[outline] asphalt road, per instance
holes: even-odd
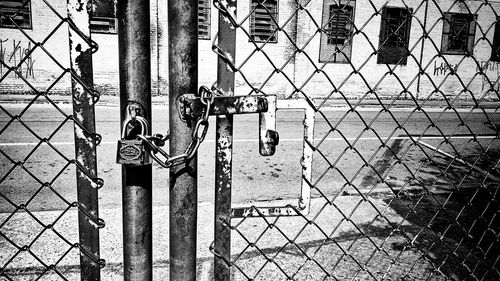
[[[274,264],[298,280],[317,280],[326,278],[317,265],[327,268],[335,268],[335,275],[341,279],[369,279],[366,273],[371,272],[382,279],[398,280],[405,276],[417,276],[416,280],[452,279],[461,280],[470,273],[469,268],[474,265],[476,276],[483,276],[482,280],[498,280],[498,276],[489,265],[489,260],[497,260],[497,252],[487,250],[489,256],[471,254],[471,247],[489,249],[497,237],[486,234],[495,233],[496,224],[486,224],[498,209],[487,189],[477,187],[490,186],[496,191],[499,180],[500,140],[492,138],[492,124],[500,124],[497,112],[444,111],[436,109],[413,114],[407,109],[393,110],[392,115],[371,108],[349,113],[344,109],[334,109],[316,113],[313,163],[311,212],[307,217],[313,224],[301,217],[234,219],[231,243],[232,259],[239,270],[232,270],[233,280],[247,280],[241,272],[260,280],[278,280],[284,277],[281,271],[274,268]],[[2,225],[0,241],[0,265],[15,280],[32,280],[45,271],[40,262],[55,264],[68,280],[78,280],[80,252],[71,246],[78,241],[77,213],[75,209],[66,211],[67,203],[76,201],[75,169],[66,159],[74,159],[73,124],[50,105],[34,105],[21,115],[20,120],[12,120],[9,115],[21,114],[24,105],[2,105],[0,112],[0,221]],[[235,116],[235,126],[233,203],[279,204],[284,201],[296,200],[300,192],[303,133],[303,113],[299,111],[278,111],[278,128],[281,138],[275,157],[261,157],[258,153],[258,120],[256,115]],[[106,181],[99,194],[100,216],[106,220],[106,227],[100,231],[101,255],[108,262],[102,273],[104,280],[123,280],[123,265],[121,199],[121,166],[115,163],[116,143],[119,137],[118,106],[98,106],[96,110],[97,130],[104,138],[98,149],[98,175]],[[207,139],[199,149],[199,209],[197,250],[198,280],[213,280],[213,255],[207,248],[213,240],[214,164],[214,125],[210,118],[211,125]],[[167,278],[169,263],[168,171],[154,163],[153,186],[153,237],[154,275],[159,281]],[[168,125],[166,107],[154,106],[154,132],[165,132]],[[400,190],[417,193],[414,197],[403,194],[397,197],[389,194]],[[423,136],[418,146],[409,139],[408,135]],[[454,161],[444,154],[459,155],[465,164]],[[39,144],[39,138],[49,138],[52,147]],[[55,272],[47,271],[43,278],[58,279]],[[27,211],[16,210],[14,205],[27,204]],[[421,193],[424,185],[436,194]],[[458,186],[463,189],[451,195],[448,191]],[[29,245],[29,253],[14,246]],[[41,223],[53,225],[52,231],[42,227]],[[71,112],[71,106],[61,105],[64,112]],[[364,263],[366,271],[359,270],[358,262]],[[454,135],[445,143],[442,135]],[[264,257],[263,252],[274,260],[272,264]],[[398,223],[397,231],[388,222]],[[459,218],[461,226],[449,218]],[[49,182],[52,190],[41,185]],[[435,271],[435,264],[439,264],[440,272]],[[475,164],[471,172],[468,164]]]
[[[436,184],[442,170],[425,164],[433,159],[444,165],[452,159],[423,146],[412,145],[407,135],[424,136],[423,142],[453,155],[459,154],[468,161],[486,169],[499,160],[500,140],[489,137],[495,133],[489,123],[500,124],[499,114],[494,111],[466,110],[455,111],[439,109],[413,113],[407,109],[397,109],[390,113],[383,112],[378,109],[363,109],[356,112],[349,112],[345,109],[333,109],[316,113],[313,164],[313,197],[329,196],[336,193],[348,194],[363,189],[376,189],[381,186],[381,176],[395,184],[403,185],[414,175],[423,181]],[[27,204],[31,211],[64,209],[68,202],[76,201],[75,170],[64,158],[74,159],[73,123],[50,105],[33,105],[20,117],[29,130],[17,120],[12,121],[6,112],[0,110],[0,193],[16,204]],[[263,157],[258,154],[258,115],[236,116],[234,128],[235,138],[233,164],[234,187],[232,200],[235,204],[297,198],[300,193],[301,171],[300,163],[303,143],[303,112],[284,110],[278,112],[277,129],[280,135],[280,142],[275,156]],[[119,110],[117,106],[96,106],[97,132],[102,135],[102,142],[98,149],[98,175],[103,178],[105,183],[99,194],[101,208],[111,208],[121,205],[121,166],[115,163],[117,141],[119,137]],[[214,202],[214,120],[211,116],[208,137],[199,149],[199,202]],[[153,201],[156,206],[168,206],[168,171],[154,163],[153,172]],[[164,133],[168,127],[168,114],[166,106],[155,106],[153,113],[153,131]],[[22,104],[1,105],[11,115],[20,114],[23,109]],[[0,196],[0,212],[10,212],[15,208]],[[57,151],[46,145],[37,146],[39,140],[35,135],[48,138]],[[49,189],[40,187],[43,182],[49,182],[60,197]],[[454,164],[447,172],[460,174],[461,168]],[[456,136],[445,144],[442,134]],[[70,105],[60,105],[63,111],[70,113]],[[23,161],[25,170],[19,166],[15,167],[13,162]],[[470,133],[481,136],[475,141],[471,141]],[[405,126],[400,129],[395,120]]]

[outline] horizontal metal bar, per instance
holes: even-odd
[[[223,115],[246,114],[267,112],[269,107],[268,99],[276,97],[274,96],[215,96],[209,115]],[[180,110],[184,117],[196,118],[202,114],[204,106],[200,98],[193,95],[184,95],[184,97],[180,102]]]
[[[291,206],[272,206],[258,207],[254,206],[244,207],[240,207],[232,208],[231,213],[232,218],[257,217],[266,217],[289,216],[296,216],[302,213],[302,211],[298,206],[294,206],[290,205]]]
[[[461,159],[457,156],[455,156],[440,149],[420,140],[416,141],[421,145],[430,149],[459,163],[463,165],[467,168],[473,169],[494,181],[500,181],[500,178],[492,174],[473,164],[471,164]]]
[[[268,112],[268,102],[266,97],[252,96],[228,96],[226,97],[216,97],[214,100],[214,104],[210,113],[212,115],[227,115],[238,114],[255,113]]]

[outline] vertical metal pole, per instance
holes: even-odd
[[[198,45],[197,24],[198,4],[197,0],[169,0],[168,5],[169,59],[169,99],[170,155],[179,155],[184,153],[192,138],[193,124],[184,122],[179,118],[178,109],[178,98],[185,94],[197,94],[197,78]],[[197,224],[197,156],[188,163],[170,168],[170,196],[169,200],[170,222],[170,236],[169,240],[170,260],[170,281],[196,281],[196,246]]]
[[[428,14],[428,0],[422,0],[426,2],[425,5],[425,10],[424,19],[423,30],[424,36],[426,32],[427,33],[426,27]],[[420,56],[419,61],[420,67],[422,67],[423,57],[425,40],[426,38],[425,36],[422,41],[421,48]],[[422,75],[420,72],[417,78],[417,92],[416,94],[418,99],[418,95],[420,94],[421,75]]]
[[[149,131],[151,131],[151,77],[149,1],[122,0],[117,2],[120,83],[120,99],[121,119],[122,123],[126,116],[127,105],[138,105],[142,110],[142,115],[149,123]],[[124,280],[152,280],[152,164],[140,166],[122,166],[122,183],[124,258]]]
[[[222,116],[218,115],[216,118],[216,148],[215,169],[216,173],[215,180],[215,209],[214,250],[220,254],[223,258],[215,256],[214,265],[214,280],[230,280],[230,266],[223,260],[230,261],[231,237],[231,231],[224,223],[230,223],[231,207],[232,167],[233,127],[233,119],[232,115]],[[218,46],[227,57],[235,58],[236,44],[236,28],[232,27],[229,21],[225,19],[219,11],[219,24],[218,29],[219,35],[218,42]],[[224,61],[218,58],[217,81],[217,85],[220,90],[227,95],[234,95],[234,87],[235,75],[226,64]],[[234,18],[236,19],[236,0],[229,0],[227,3],[227,11],[235,11]]]
[[[79,205],[78,219],[79,225],[79,242],[81,250],[80,257],[81,280],[100,280],[99,251],[99,234],[98,211],[98,193],[96,153],[96,144],[95,137],[91,135],[95,132],[95,113],[92,95],[86,91],[85,87],[93,88],[92,57],[92,50],[88,43],[83,39],[82,35],[90,38],[89,22],[89,15],[87,10],[80,7],[87,7],[87,1],[68,0],[67,5],[68,19],[82,34],[78,33],[70,27],[69,32],[70,64],[74,74],[79,77],[83,85],[72,77],[73,116],[75,120],[74,130],[75,138],[75,147],[76,163],[79,168],[76,169],[77,183],[77,198]]]

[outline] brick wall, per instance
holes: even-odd
[[[415,18],[412,17],[409,46],[412,55],[405,66],[392,66],[394,75],[390,75],[390,70],[385,64],[378,64],[375,52],[378,47],[381,15],[374,16],[375,10],[379,10],[387,2],[383,0],[373,0],[374,6],[367,5],[368,0],[358,0],[356,4],[355,17],[355,26],[363,31],[354,37],[351,61],[353,65],[334,63],[319,63],[320,35],[312,36],[317,29],[313,20],[321,19],[322,0],[311,0],[306,7],[310,15],[304,11],[299,11],[299,22],[298,45],[305,48],[307,55],[299,54],[296,59],[296,68],[301,70],[295,72],[296,82],[308,96],[339,98],[343,95],[348,97],[355,98],[365,95],[369,98],[376,98],[369,90],[375,91],[379,96],[392,97],[399,95],[407,98],[411,95],[421,98],[441,99],[445,95],[457,95],[464,88],[456,76],[450,76],[445,60],[451,65],[459,64],[458,72],[463,84],[467,85],[473,95],[477,97],[482,96],[489,88],[480,77],[475,77],[477,64],[472,57],[465,58],[461,55],[450,55],[438,56],[441,45],[443,23],[440,19],[441,15],[435,3],[439,4],[440,9],[445,12],[467,12],[462,4],[451,0],[429,1],[426,24],[430,39],[422,40],[425,11],[425,5],[419,0],[410,0],[404,1],[415,13]],[[495,23],[495,12],[486,6],[482,6],[478,13],[475,42],[482,37],[481,28],[487,37],[492,43],[494,28],[487,29]],[[488,60],[492,49],[486,40],[481,40],[474,48],[474,56],[479,62]],[[489,79],[498,80],[497,64],[492,62],[487,72]],[[477,11],[483,1],[465,1],[472,12]],[[428,75],[418,75],[422,41],[424,46],[421,64]],[[391,1],[389,6],[404,7],[402,1]],[[500,3],[491,2],[496,11],[500,11]],[[460,98],[470,98],[470,94],[462,93]],[[492,93],[489,98],[496,98]],[[361,69],[358,74],[353,71]],[[315,74],[316,69],[322,70]]]
[[[236,94],[247,94],[251,92],[250,85],[268,94],[276,94],[282,97],[297,96],[300,91],[312,97],[339,98],[343,95],[354,99],[364,95],[375,98],[371,90],[383,97],[411,97],[441,99],[445,96],[457,96],[461,98],[480,97],[492,87],[487,80],[477,75],[477,66],[487,62],[491,53],[490,43],[493,39],[495,12],[486,6],[481,6],[482,1],[466,1],[472,13],[478,11],[474,56],[465,58],[461,55],[449,55],[439,56],[443,24],[436,2],[442,11],[458,12],[466,10],[464,5],[451,0],[429,1],[426,25],[430,31],[429,38],[422,40],[425,6],[420,0],[408,0],[404,1],[416,13],[411,22],[410,41],[411,56],[405,66],[391,66],[399,79],[390,74],[390,69],[384,64],[377,64],[376,50],[379,43],[380,15],[373,15],[386,1],[382,0],[373,0],[374,6],[369,5],[367,0],[357,0],[355,11],[355,26],[362,31],[353,38],[351,64],[342,63],[319,63],[320,33],[317,24],[321,25],[323,0],[312,0],[303,4],[305,8],[296,14],[296,0],[279,0],[279,22],[285,33],[279,32],[277,43],[267,43],[259,52],[242,29],[237,29],[236,65],[241,71],[236,76]],[[68,74],[64,75],[55,86],[50,86],[64,73],[41,48],[36,47],[19,31],[12,29],[1,29],[0,42],[4,62],[12,66],[27,52],[35,47],[34,54],[19,67],[24,77],[37,91],[68,92],[70,85]],[[166,95],[168,88],[167,0],[151,0],[151,17],[152,91],[154,95]],[[94,83],[103,94],[117,95],[118,91],[118,43],[116,34],[92,34],[92,38],[99,44],[99,50],[94,56]],[[211,40],[199,40],[199,85],[210,85],[216,81],[217,56],[211,50],[212,41],[217,31],[218,15],[216,8],[211,9]],[[41,0],[32,0],[33,29],[24,31],[37,42],[42,42],[47,34],[58,24],[58,20]],[[67,27],[63,24],[43,46],[65,67],[69,65]],[[31,92],[31,88],[12,72],[0,82],[0,93]],[[238,21],[242,22],[249,13],[250,5],[249,0],[238,1]],[[500,71],[497,63],[491,62],[485,71],[491,80],[496,81]],[[52,0],[52,5],[64,16],[66,7],[66,0]],[[461,80],[451,74],[446,62],[453,66],[459,64],[458,73]],[[496,11],[500,11],[500,2],[489,1]],[[403,1],[390,1],[390,6],[403,6]],[[249,18],[241,24],[249,32]],[[427,74],[419,75],[419,61]],[[297,53],[294,41],[305,52]],[[466,84],[471,93],[460,93]],[[272,59],[271,65],[264,53]],[[358,74],[353,70],[362,67]],[[496,98],[493,92],[489,98]],[[494,83],[494,87],[499,88],[498,83]]]

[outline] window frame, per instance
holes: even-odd
[[[279,0],[261,0],[263,1],[255,0],[250,0],[249,3],[251,12],[249,22],[249,42],[264,43],[271,43],[275,44],[278,43],[278,37],[279,15]],[[262,5],[263,7],[265,3],[269,3],[276,2],[274,17],[270,14],[263,8],[265,13],[261,14],[269,18],[269,25],[272,27],[269,33],[269,37],[266,39],[262,39],[256,38],[255,31],[255,22],[256,18],[257,6]],[[274,39],[270,40],[271,37],[274,37]],[[255,7],[253,6],[255,2]],[[273,23],[276,22],[277,24]],[[263,4],[260,3],[263,2]]]
[[[322,15],[322,27],[320,36],[319,57],[318,61],[321,63],[333,63],[346,64],[350,61],[352,54],[354,28],[354,24],[356,13],[356,0],[343,0],[339,1],[323,0]],[[336,18],[338,23],[340,18],[339,16],[332,16],[331,9],[336,6],[339,10],[343,10],[348,6],[350,10],[349,20],[351,21],[346,23],[346,25],[350,25],[348,31],[348,35],[346,36],[343,44],[335,43],[329,43],[329,39],[328,31],[333,29],[329,27],[330,22]],[[337,52],[337,48],[341,50],[341,52]]]
[[[4,17],[0,18],[0,28],[17,29],[19,28],[24,29],[32,30],[33,29],[32,16],[32,5],[31,0],[23,0],[15,1],[17,0],[12,0],[8,2],[20,2],[22,9],[27,9],[27,13],[28,17],[27,23],[19,24],[17,26],[11,22],[11,21],[8,17]],[[16,12],[17,14],[21,9],[17,9]],[[0,10],[1,8],[1,1],[0,3]]]
[[[407,65],[408,60],[409,44],[411,36],[411,25],[413,9],[405,6],[386,6],[382,9],[379,36],[379,40],[377,56],[377,64],[400,65],[402,66]],[[406,20],[399,19],[398,26],[396,29],[398,32],[397,36],[403,40],[397,40],[396,46],[387,45],[390,41],[387,40],[392,36],[394,32],[388,35],[387,30],[391,28],[386,24],[394,18],[388,18],[389,10],[399,10],[400,16],[403,11],[406,11],[407,15]],[[392,58],[382,53],[396,53]],[[399,29],[403,29],[404,38],[401,38]],[[404,40],[404,45],[397,45]]]
[[[211,36],[211,8],[210,1],[208,0],[198,0],[198,39],[203,40],[210,40]],[[199,27],[205,27],[206,29],[206,35],[204,34],[200,34],[201,28]],[[205,17],[200,17],[200,12],[204,11],[203,10],[207,11]],[[201,19],[206,19],[206,22],[200,22]]]
[[[443,17],[443,25],[441,41],[441,50],[442,54],[449,55],[464,55],[468,53],[472,56],[474,49],[475,34],[477,26],[477,15],[475,14],[461,13],[451,12],[449,13],[445,13]],[[468,31],[466,35],[467,36],[466,41],[467,50],[448,49],[447,47],[449,44],[449,37],[452,31],[452,27],[450,21],[453,23],[452,18],[457,15],[464,16],[470,16],[471,18],[469,22]],[[471,28],[470,24],[473,24],[473,30],[471,34]],[[445,32],[446,29],[450,31]]]

